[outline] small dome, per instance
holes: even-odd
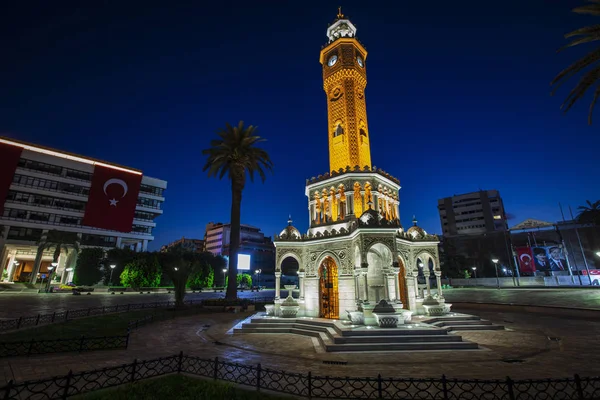
[[[288,226],[282,230],[279,236],[283,238],[292,239],[301,239],[301,235],[298,229],[293,226],[292,223],[291,214],[288,220]]]
[[[417,225],[417,221],[415,216],[413,216],[413,226],[410,227],[407,231],[408,234],[414,239],[418,239],[422,238],[426,236],[426,232],[421,228]]]

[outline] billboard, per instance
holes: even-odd
[[[238,254],[238,265],[237,267],[238,271],[248,271],[250,270],[250,266],[251,256],[247,254]]]
[[[537,271],[541,272],[560,271],[569,271],[568,264],[562,248],[558,246],[536,246],[534,247],[525,247],[517,248],[517,253],[520,271],[525,274]]]

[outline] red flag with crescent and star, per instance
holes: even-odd
[[[530,247],[521,247],[516,249],[519,264],[519,268],[522,274],[527,272],[532,273],[536,271],[535,265],[534,263],[532,251]]]
[[[83,220],[83,225],[104,229],[125,232],[131,232],[140,187],[142,178],[142,174],[120,170],[114,168],[96,165],[93,174],[91,187]]]
[[[10,188],[23,148],[6,143],[0,142],[0,215],[1,217],[4,209],[4,204]]]

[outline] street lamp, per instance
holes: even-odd
[[[498,271],[498,264],[499,260],[497,258],[493,258],[492,261],[494,263],[496,276],[497,280],[497,288],[500,289],[500,285]]]
[[[257,269],[256,271],[255,269],[255,273],[258,277],[258,290],[260,290],[260,275],[262,271],[261,269]]]
[[[472,269],[474,273],[475,279],[477,279],[477,275],[476,274],[477,268],[475,267],[470,268]]]
[[[65,271],[70,274],[72,270],[73,272],[74,268],[70,267],[68,268],[66,268]],[[66,280],[65,278],[66,283],[69,283],[68,276],[67,274]]]
[[[227,271],[227,269],[225,268],[223,268],[223,278],[224,276],[223,281],[223,287],[225,287],[226,279],[225,275]]]
[[[115,263],[110,265],[111,271],[111,272],[109,280],[109,285],[112,285],[112,278],[114,271],[114,270],[116,267]]]
[[[600,256],[600,251],[598,251],[595,253],[599,258]]]

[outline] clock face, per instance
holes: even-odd
[[[337,55],[334,55],[330,57],[328,61],[328,66],[332,66],[336,63],[338,58]]]
[[[364,65],[363,61],[361,57],[357,57],[357,62],[358,64],[361,68],[365,66]]]

